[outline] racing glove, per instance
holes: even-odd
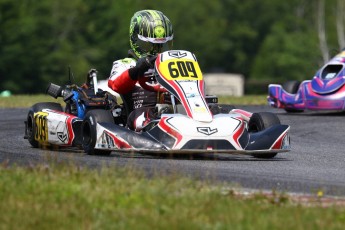
[[[145,72],[154,67],[154,63],[156,59],[156,56],[147,56],[145,57],[139,58],[137,62],[135,67],[129,69],[129,75],[132,80],[138,80],[139,77],[144,75]]]

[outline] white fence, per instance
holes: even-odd
[[[225,96],[237,96],[239,97],[244,95],[244,76],[239,74],[219,73],[207,73],[203,74],[204,77],[206,94],[220,96],[220,95]]]

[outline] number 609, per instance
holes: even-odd
[[[189,61],[177,61],[175,62],[170,62],[168,65],[169,72],[172,78],[185,77],[198,78],[193,62]]]

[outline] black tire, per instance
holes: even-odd
[[[97,136],[96,137],[97,133],[96,126],[97,128],[97,123],[103,122],[110,123],[114,123],[114,120],[110,110],[106,110],[97,109],[87,112],[87,113],[83,121],[82,126],[82,146],[86,154],[91,155],[110,155],[112,151],[108,150],[103,150],[95,149],[96,140]]]
[[[305,110],[299,110],[288,108],[283,109],[288,113],[300,113],[304,111]]]
[[[63,111],[62,107],[59,103],[49,102],[45,102],[41,103],[37,103],[32,106],[29,110],[27,117],[26,124],[26,131],[25,129],[26,136],[29,142],[32,146],[32,147],[37,148],[39,147],[39,143],[36,139],[35,141],[36,129],[36,124],[34,118],[34,113],[41,111],[44,109],[50,109],[60,111],[62,112]]]
[[[294,80],[290,80],[292,81],[288,81],[283,84],[282,87],[285,91],[291,94],[296,94],[298,90],[300,85],[300,81]]]
[[[253,113],[250,119],[248,124],[248,128],[249,132],[258,132],[268,128],[274,125],[276,125],[281,124],[280,120],[276,114],[268,112],[261,112],[257,113]],[[275,157],[278,153],[274,153],[270,154],[263,155],[257,154],[253,154],[254,157],[267,159]]]

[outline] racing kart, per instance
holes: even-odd
[[[34,148],[40,145],[75,146],[81,148],[88,154],[98,154],[107,155],[114,151],[154,155],[192,154],[238,154],[249,155],[260,158],[271,158],[282,152],[286,152],[290,150],[289,126],[281,124],[276,114],[267,112],[253,113],[235,108],[229,105],[218,104],[217,96],[205,96],[205,87],[202,73],[194,54],[188,51],[180,50],[173,50],[158,54],[155,63],[155,67],[152,75],[140,78],[139,83],[143,88],[163,94],[171,99],[169,104],[157,104],[157,111],[164,111],[158,113],[157,119],[150,122],[139,132],[128,129],[122,119],[117,118],[128,116],[128,106],[122,104],[120,107],[96,108],[88,109],[83,117],[72,113],[67,110],[63,112],[60,105],[43,103],[34,105],[29,111],[26,123],[26,137]],[[120,108],[121,113],[114,113],[113,111]],[[62,93],[54,93],[55,96]]]
[[[272,107],[285,109],[288,112],[303,112],[304,110],[317,111],[345,111],[345,105],[345,51],[342,51],[318,70],[312,80],[306,80],[302,82],[290,80],[281,85],[275,84],[270,84],[268,87],[268,102]]]

